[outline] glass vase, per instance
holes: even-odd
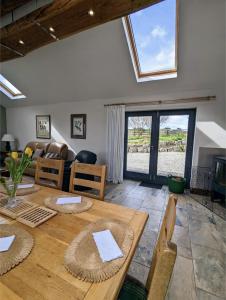
[[[6,183],[7,187],[7,193],[8,197],[7,198],[7,202],[5,206],[6,208],[10,208],[15,207],[20,200],[16,196],[17,187],[17,183],[13,182],[10,178]]]

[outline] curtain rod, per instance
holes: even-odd
[[[107,104],[103,105],[106,107],[111,106],[123,105],[128,106],[136,106],[155,105],[160,105],[169,104],[188,103],[196,102],[211,101],[216,100],[216,96],[206,96],[204,97],[197,97],[180,99],[168,100],[157,100],[153,101],[135,102],[121,103]]]

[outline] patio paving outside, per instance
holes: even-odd
[[[158,175],[161,175],[166,176],[170,174],[177,176],[184,176],[185,154],[187,153],[183,152],[159,152],[158,155]],[[133,171],[148,174],[149,172],[149,153],[141,153],[135,152],[137,153],[127,153],[127,170],[129,171]]]

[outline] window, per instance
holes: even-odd
[[[147,8],[132,14],[124,18],[123,21],[129,47],[134,68],[137,79],[137,81],[143,81],[168,78],[177,77],[177,62],[178,16],[178,0],[165,0]]]
[[[14,100],[19,99],[23,99],[27,97],[21,93],[18,89],[7,80],[4,76],[0,74],[0,91],[1,91],[7,96],[11,99]]]

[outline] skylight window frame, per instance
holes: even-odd
[[[6,96],[12,100],[21,100],[26,98],[26,96],[20,91],[7,79],[1,74],[0,75],[0,91],[6,95]]]
[[[15,93],[8,87],[4,84],[5,83],[0,82],[0,86],[13,97],[21,96],[24,95],[20,92],[21,93]]]
[[[175,30],[175,68],[166,70],[162,70],[151,72],[142,72],[141,69],[137,48],[130,16],[130,15],[124,17],[123,20],[124,27],[127,39],[127,41],[129,45],[130,52],[134,67],[136,76],[138,81],[142,81],[158,79],[172,78],[177,74],[178,70],[178,49],[179,27],[179,0],[176,0],[176,9]],[[152,4],[154,5],[158,5],[158,3],[156,4]]]

